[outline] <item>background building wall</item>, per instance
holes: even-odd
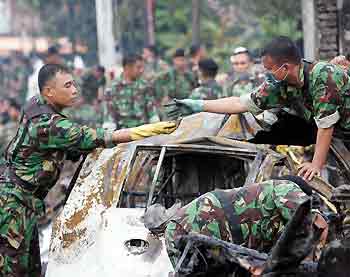
[[[337,55],[350,55],[350,0],[314,0],[316,33],[316,44],[317,52],[316,57],[322,59],[329,59]]]
[[[337,0],[315,0],[315,6],[316,14],[315,12],[317,31],[316,42],[318,50],[318,58],[323,59],[328,59],[334,57],[340,53],[339,44],[339,17],[337,6]]]

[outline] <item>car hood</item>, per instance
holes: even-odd
[[[74,276],[80,277],[111,276],[139,276],[166,277],[173,269],[167,254],[163,237],[157,237],[152,235],[142,222],[142,217],[144,213],[144,209],[131,209],[111,207],[104,212],[101,219],[98,230],[95,236],[85,248],[84,253],[79,253],[75,256],[71,254],[69,259],[62,259],[64,250],[57,251],[51,249],[50,257],[46,277],[69,276],[74,272]]]

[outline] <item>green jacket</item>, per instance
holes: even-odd
[[[127,83],[121,78],[120,78],[113,83],[110,94],[105,96],[103,112],[103,122],[114,122],[118,128],[129,128],[152,122],[158,121],[158,115],[157,115],[154,97],[154,91],[152,87],[147,84],[143,79],[139,79],[131,83]]]
[[[230,199],[231,211],[235,216],[239,225],[239,231],[242,237],[244,246],[257,250],[268,251],[277,240],[287,222],[292,218],[294,212],[299,205],[309,197],[295,183],[285,180],[269,180],[264,182],[224,191],[227,195],[227,199]],[[180,252],[176,247],[174,242],[180,236],[190,232],[193,232],[217,238],[225,241],[236,242],[236,239],[231,231],[231,227],[221,201],[217,196],[216,191],[205,194],[186,205],[177,214],[177,218],[176,222],[169,222],[166,228],[165,235],[167,250],[170,258],[174,266],[176,265]]]
[[[309,80],[305,83],[303,88],[298,88],[290,86],[286,82],[276,83],[267,75],[265,82],[261,86],[251,93],[240,97],[242,103],[247,106],[250,112],[255,113],[259,113],[263,110],[274,108],[288,108],[298,115],[309,121],[313,119],[319,128],[328,128],[335,125],[341,129],[350,130],[350,83],[348,74],[340,67],[326,62],[317,62],[310,65],[308,72],[304,72],[304,67],[300,68],[300,80],[304,81]]]
[[[190,98],[195,100],[199,99],[206,100],[211,100],[223,97],[223,90],[221,86],[213,79],[202,84],[197,88],[194,89],[191,93]]]
[[[112,137],[112,133],[100,128],[94,129],[74,123],[52,107],[53,113],[44,113],[31,119],[24,115],[23,119],[19,126],[17,134],[11,142],[7,154],[6,160],[8,164],[7,168],[12,168],[12,172],[25,184],[21,186],[15,186],[8,170],[1,176],[0,182],[9,184],[10,191],[22,198],[24,202],[28,202],[35,209],[35,202],[33,199],[33,192],[40,190],[48,192],[55,184],[59,177],[65,159],[71,159],[75,160],[83,153],[89,152],[98,147],[104,147],[111,144]],[[41,96],[31,98],[31,102],[38,106],[49,106]],[[8,186],[1,186],[4,189]]]
[[[161,99],[165,97],[171,98],[184,99],[189,97],[190,93],[197,85],[195,77],[191,72],[180,73],[173,68],[167,72],[160,75],[155,81],[156,95],[157,99]]]

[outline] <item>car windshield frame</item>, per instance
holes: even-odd
[[[125,186],[128,181],[129,175],[132,169],[137,156],[141,151],[159,152],[155,173],[152,179],[151,185],[148,190],[148,195],[145,210],[151,205],[158,179],[163,163],[165,157],[174,156],[187,153],[195,154],[199,154],[218,155],[228,157],[230,157],[241,160],[256,163],[259,159],[261,162],[264,150],[255,148],[256,149],[250,149],[241,147],[227,146],[223,146],[199,144],[187,143],[189,144],[175,144],[153,145],[145,144],[137,145],[131,158],[127,170],[127,174],[123,184],[122,191],[124,191]],[[162,186],[166,185],[166,183],[172,178],[168,178]],[[251,179],[253,178],[248,176],[247,179]],[[119,203],[122,201],[118,201]]]

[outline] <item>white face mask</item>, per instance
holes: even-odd
[[[283,79],[281,80],[275,79],[277,78],[273,75],[275,74],[285,66],[285,63],[283,64],[276,70],[275,71],[266,73],[271,81],[276,84],[282,83],[287,77],[289,73],[289,71],[287,71],[287,73]]]

